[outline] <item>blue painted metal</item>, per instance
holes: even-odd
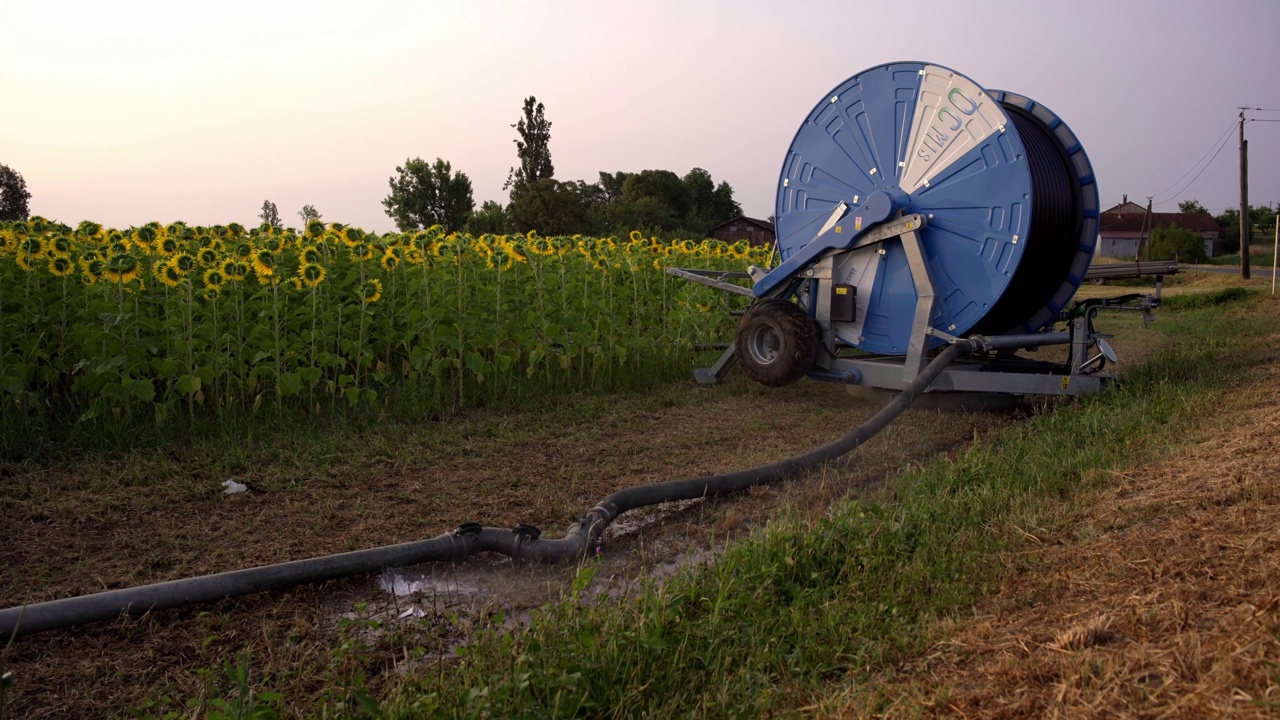
[[[850,232],[832,230],[811,239],[811,241],[792,252],[787,259],[753,286],[753,291],[757,297],[763,297],[829,250],[847,248],[877,223],[890,219],[898,208],[893,195],[883,191],[874,191],[861,206],[848,208],[840,215],[841,225],[847,224],[856,228]],[[856,223],[842,223],[846,218],[857,218]],[[838,203],[828,213],[829,218],[833,213]]]
[[[822,235],[816,248],[808,247],[839,202],[855,207],[879,192],[889,196],[892,211],[919,212],[930,218],[919,234],[937,296],[931,325],[957,335],[966,332],[1003,293],[1020,259],[1029,224],[1032,187],[1021,139],[1011,130],[993,134],[951,162],[927,184],[909,193],[901,189],[902,166],[907,160],[924,68],[940,68],[915,61],[877,66],[853,76],[827,94],[808,115],[793,139],[783,164],[776,201],[775,224],[782,265],[755,286],[758,296],[831,247],[848,246],[857,236],[846,233]],[[885,253],[871,297],[858,297],[866,312],[862,338],[838,336],[842,342],[873,353],[901,354],[906,351],[916,304],[916,290],[899,240],[883,243]],[[950,122],[958,113],[921,116],[925,121]]]

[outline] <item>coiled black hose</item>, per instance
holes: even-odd
[[[581,560],[599,540],[607,526],[621,514],[637,508],[672,501],[724,495],[789,478],[848,453],[883,429],[924,392],[949,363],[966,351],[981,349],[981,340],[971,339],[947,347],[896,397],[855,430],[810,452],[760,467],[713,476],[676,480],[628,488],[611,494],[587,512],[559,539],[543,539],[537,529],[523,524],[512,529],[484,527],[470,522],[449,533],[425,540],[62,599],[0,610],[0,639],[117,618],[121,613],[138,614],[322,581],[433,561],[457,561],[480,552],[495,552],[519,559],[544,563]]]

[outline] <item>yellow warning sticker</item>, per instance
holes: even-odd
[[[1061,381],[1061,388],[1064,392],[1068,389],[1070,378],[1069,376],[1064,376]]]
[[[855,231],[860,231],[862,227],[863,222],[863,218],[860,216],[855,216]]]
[[[841,295],[848,295],[848,288],[844,287],[835,287],[836,294]]]

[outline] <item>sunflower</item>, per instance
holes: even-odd
[[[72,246],[72,242],[70,238],[65,235],[60,234],[51,238],[47,242],[47,252],[52,256],[70,257]]]
[[[179,243],[174,238],[167,236],[158,237],[153,243],[154,252],[166,258],[171,257],[179,251]]]
[[[248,272],[248,265],[238,260],[230,259],[223,262],[221,269],[224,275],[231,281],[239,281],[244,279]]]
[[[127,284],[138,278],[141,270],[141,263],[134,256],[127,254],[111,256],[104,265],[102,276],[112,282]]]
[[[359,242],[354,245],[349,246],[351,249],[352,258],[357,260],[366,261],[373,257],[373,249],[366,243]]]
[[[316,264],[304,264],[299,267],[298,276],[307,287],[315,287],[323,281],[326,275],[326,270],[322,265]]]
[[[84,272],[88,273],[90,264],[96,261],[100,262],[101,258],[97,251],[92,250],[88,250],[81,253],[78,261],[81,268]]]
[[[377,279],[371,279],[366,281],[361,288],[361,298],[366,303],[375,303],[381,298],[383,287],[381,281]]]
[[[320,248],[312,246],[303,249],[300,255],[300,260],[302,264],[318,264],[324,259],[324,253]]]
[[[105,270],[105,261],[99,258],[95,257],[88,260],[81,258],[82,280],[89,286],[102,276]]]
[[[33,259],[43,259],[46,255],[46,245],[39,237],[33,236],[29,236],[19,241],[18,246],[18,252],[20,256],[25,255]]]
[[[306,235],[312,238],[319,238],[324,234],[326,227],[324,222],[318,219],[313,219],[308,221],[305,229]]]
[[[108,257],[122,256],[128,254],[129,250],[128,242],[122,238],[111,240],[108,244],[106,250]]]
[[[385,271],[390,272],[394,270],[397,267],[401,260],[393,248],[388,248],[384,253],[380,262],[381,266]]]
[[[486,265],[490,268],[497,268],[501,270],[509,270],[515,265],[515,259],[506,247],[500,247],[490,253],[486,260]]]
[[[279,237],[272,235],[263,235],[258,238],[258,249],[268,251],[273,253],[278,252],[283,248],[283,242]]]
[[[545,256],[552,256],[557,254],[556,246],[553,239],[537,237],[527,243],[528,250],[536,255]]]
[[[190,255],[184,252],[176,255],[171,258],[169,262],[174,267],[184,276],[191,272],[195,267],[195,259]]]
[[[205,289],[209,290],[215,293],[219,293],[225,284],[226,279],[220,270],[211,268],[203,273],[203,280]]]
[[[644,238],[642,234],[639,230],[633,230],[629,233],[629,237],[632,242],[642,242]]]
[[[177,287],[181,282],[185,280],[185,275],[176,267],[171,263],[166,262],[156,264],[161,265],[160,269],[156,274],[160,282],[169,287]]]
[[[425,253],[420,249],[416,247],[410,247],[405,250],[404,262],[414,265],[421,264],[425,261],[426,257]]]
[[[103,228],[101,224],[87,220],[80,223],[74,232],[87,240],[101,240],[103,237]]]
[[[237,257],[246,260],[252,256],[254,251],[252,245],[247,242],[239,242],[233,246],[232,253]]]
[[[219,259],[219,254],[213,247],[202,247],[197,253],[197,259],[199,263],[205,266],[213,266],[217,264]]]
[[[139,246],[157,252],[162,251],[157,243],[158,235],[154,228],[146,226],[133,230],[132,237],[133,242]]]
[[[357,228],[350,227],[346,227],[341,230],[341,241],[349,247],[354,248],[364,240],[364,233]]]
[[[277,263],[275,255],[267,249],[257,250],[253,257],[252,265],[255,272],[261,277],[268,277],[274,274]]]

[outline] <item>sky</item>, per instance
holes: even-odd
[[[471,178],[476,203],[508,200],[503,184],[516,161],[515,130],[525,96],[536,95],[552,124],[550,148],[558,179],[595,181],[600,171],[703,168],[731,185],[747,216],[771,215],[781,164],[796,129],[828,91],[864,69],[892,61],[921,60],[958,70],[986,87],[1027,95],[1057,112],[1081,139],[1095,167],[1103,206],[1154,196],[1157,211],[1177,212],[1177,201],[1194,198],[1216,213],[1239,204],[1238,105],[1268,109],[1246,112],[1251,203],[1280,203],[1280,0],[864,2],[699,1],[629,3],[525,0],[289,2],[223,0],[215,3],[0,0],[0,161],[25,176],[33,213],[74,225],[87,218],[120,228],[152,221],[255,225],[264,199],[275,202],[285,223],[297,225],[300,207],[312,203],[326,219],[381,232],[395,229],[381,203],[396,167],[410,157],[443,158]]]

